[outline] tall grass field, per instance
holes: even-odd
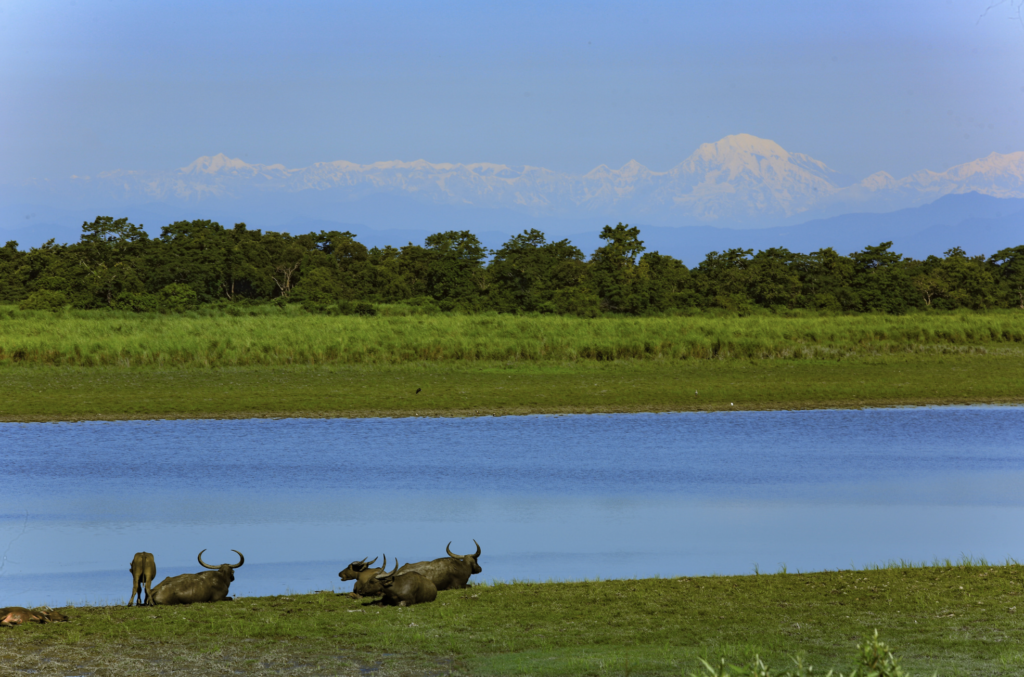
[[[199,315],[121,314],[102,311],[71,311],[57,314],[0,307],[0,365],[27,364],[60,366],[169,367],[226,367],[365,364],[376,365],[448,361],[575,361],[753,359],[835,359],[911,353],[939,354],[1021,348],[1024,343],[1024,311],[914,315],[693,317],[583,319],[563,316],[472,315],[352,316],[311,315],[292,308],[252,315]]]

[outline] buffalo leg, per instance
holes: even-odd
[[[138,598],[141,606],[140,585],[140,577],[137,575],[133,575],[133,586],[131,595],[127,606],[130,607],[134,605],[138,596]]]
[[[151,580],[147,575],[145,582],[145,606],[155,606],[155,603],[152,598],[151,587]]]

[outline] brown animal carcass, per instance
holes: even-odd
[[[446,550],[449,557],[441,558],[431,561],[407,564],[402,567],[400,573],[419,573],[432,581],[437,590],[461,589],[467,587],[468,580],[472,574],[480,574],[482,570],[477,561],[481,553],[481,549],[478,543],[473,539],[477,547],[474,555],[457,555],[451,552],[449,543]]]
[[[139,552],[134,555],[130,568],[133,579],[132,595],[127,606],[132,606],[137,601],[139,606],[143,605],[142,592],[143,585],[145,592],[145,606],[153,606],[151,586],[157,572],[154,557],[150,552]]]
[[[435,601],[437,594],[437,588],[430,579],[416,572],[398,574],[398,561],[394,569],[391,573],[382,572],[375,577],[381,584],[383,597],[379,603],[389,606],[407,606]]]
[[[377,560],[377,558],[367,563],[365,557],[362,561],[353,562],[338,574],[342,581],[356,580],[351,596],[357,599],[364,596],[376,596],[381,594],[382,587],[375,577],[386,569],[386,555],[384,554],[381,568],[370,568]]]
[[[230,584],[234,579],[233,570],[244,565],[244,556],[238,550],[232,550],[241,557],[239,563],[235,565],[225,564],[215,567],[204,562],[201,557],[205,549],[199,553],[198,560],[200,564],[211,571],[165,578],[152,592],[153,602],[158,605],[168,605],[223,601],[232,601],[228,594]]]
[[[66,622],[69,620],[67,616],[60,612],[53,610],[31,610],[20,607],[9,607],[0,609],[0,626],[10,627],[28,622],[46,623],[53,622]]]

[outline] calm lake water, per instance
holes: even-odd
[[[247,556],[231,591],[240,596],[352,588],[336,575],[350,561],[383,553],[402,562],[443,557],[449,540],[454,552],[470,552],[480,541],[482,580],[549,580],[720,574],[850,568],[902,559],[917,562],[965,556],[1024,560],[1024,407],[946,407],[849,411],[749,412],[429,419],[179,421],[0,424],[0,604],[122,603],[132,588],[127,566],[136,550],[155,553],[159,577],[200,570],[195,557],[205,547],[207,562],[235,562],[234,548]]]

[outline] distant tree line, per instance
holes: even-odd
[[[711,253],[693,269],[673,257],[646,251],[637,228],[621,224],[604,227],[599,237],[605,242],[588,258],[567,240],[551,242],[533,228],[509,239],[501,248],[489,252],[469,230],[431,234],[423,244],[367,249],[351,232],[324,232],[295,235],[250,229],[239,223],[230,229],[208,220],[182,221],[166,226],[155,239],[126,219],[100,217],[84,226],[79,243],[49,243],[23,252],[13,240],[0,249],[0,303],[17,304],[25,309],[106,308],[144,312],[184,311],[201,304],[298,303],[311,312],[374,314],[376,303],[428,305],[443,311],[570,314],[590,317],[607,313],[645,315],[692,309],[810,309],[837,312],[875,312],[897,314],[913,309],[951,309],[1024,308],[1024,245],[1004,249],[987,258],[967,255],[959,247],[921,261],[903,257],[886,242],[843,256],[829,247],[806,255],[778,247],[756,252],[743,248]]]

